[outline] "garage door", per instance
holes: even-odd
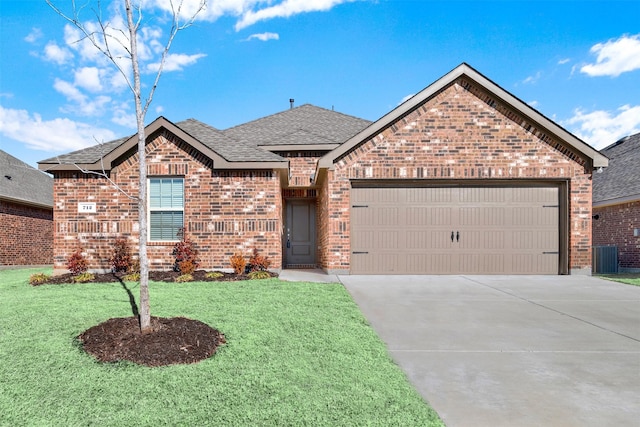
[[[453,187],[431,188],[352,188],[351,193],[351,274],[559,274],[559,195],[557,187],[532,187]]]

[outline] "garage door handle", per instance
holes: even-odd
[[[455,241],[454,240],[454,231],[452,231],[451,234],[451,242]]]
[[[460,233],[458,232],[456,232],[456,242],[459,242],[460,237]]]

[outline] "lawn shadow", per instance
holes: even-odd
[[[118,281],[126,292],[129,298],[129,302],[131,306],[133,316],[138,318],[139,320],[139,310],[133,294],[130,289],[126,286],[126,284],[122,279],[122,278],[116,276]]]

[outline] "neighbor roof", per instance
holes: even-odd
[[[14,202],[50,208],[53,208],[53,180],[51,177],[3,151],[0,149],[0,198]]]
[[[463,63],[444,76],[351,138],[339,147],[321,158],[318,164],[318,168],[329,168],[333,167],[334,162],[338,160],[361,144],[367,141],[400,119],[418,108],[441,91],[463,76],[476,83],[498,100],[511,107],[530,120],[556,136],[562,141],[591,161],[593,167],[607,167],[607,158],[596,150],[561,127],[481,74],[466,63]]]
[[[593,174],[593,200],[594,206],[599,206],[622,203],[631,201],[640,200],[640,132],[623,138],[600,151],[609,158],[609,166],[598,173]]]

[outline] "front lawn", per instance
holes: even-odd
[[[618,282],[638,286],[640,286],[640,273],[623,273],[621,274],[599,275],[597,276],[601,278]]]
[[[78,347],[75,337],[86,329],[110,318],[132,316],[128,294],[119,283],[29,286],[29,275],[39,270],[7,270],[0,273],[0,425],[97,426],[192,426],[197,425],[248,426],[441,426],[441,421],[408,382],[402,371],[391,361],[383,344],[368,325],[345,289],[337,284],[288,283],[274,279],[238,282],[150,283],[152,316],[183,316],[202,321],[226,334],[227,343],[211,358],[197,364],[150,368],[127,362],[100,364]],[[136,298],[139,291],[136,283],[127,283]]]

